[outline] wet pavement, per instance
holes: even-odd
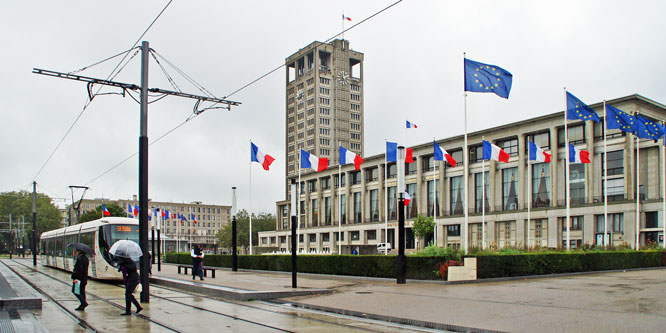
[[[118,316],[124,310],[124,290],[117,285],[95,281],[90,282],[87,290],[89,306],[84,313],[72,311],[78,304],[69,287],[69,273],[39,266],[37,271],[33,270],[30,260],[1,262],[50,294],[53,300],[43,296],[43,309],[28,311],[46,331],[61,332],[84,331],[82,320],[100,331],[152,332],[173,331],[179,332],[260,331],[379,331],[383,332],[443,330],[466,331],[557,332],[561,331],[588,332],[626,331],[663,332],[666,325],[666,269],[656,269],[551,277],[534,279],[453,284],[409,280],[403,285],[396,285],[396,280],[298,274],[298,290],[329,289],[330,294],[289,297],[267,301],[236,301],[188,291],[185,286],[194,284],[206,288],[221,286],[229,289],[262,291],[267,293],[291,290],[291,273],[273,272],[217,270],[216,277],[192,281],[191,275],[178,274],[175,265],[163,264],[161,273],[153,266],[153,278],[181,281],[183,288],[163,287],[155,284],[151,285],[151,302],[143,305],[145,309],[141,314],[128,317]],[[61,304],[80,318],[79,322],[55,303]]]

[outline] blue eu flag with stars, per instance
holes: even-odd
[[[489,93],[494,93],[503,98],[508,98],[512,84],[512,74],[498,66],[486,64],[474,61],[468,59],[464,59],[465,81],[465,91]]]
[[[621,110],[610,105],[606,105],[606,113],[607,119],[606,121],[608,129],[619,129],[622,131],[630,133],[636,133],[642,130],[644,130],[642,122],[637,121],[635,117]]]
[[[590,107],[584,103],[572,94],[566,91],[567,103],[567,119],[572,120],[579,119],[585,121],[589,120],[593,120],[599,123],[600,119],[594,110]]]
[[[656,141],[664,135],[666,131],[662,125],[655,121],[651,121],[637,114],[636,114],[635,118],[643,125],[643,128],[635,134],[640,138],[645,139],[651,139]]]

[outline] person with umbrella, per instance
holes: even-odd
[[[193,263],[192,272],[192,279],[194,280],[197,274],[201,278],[199,279],[203,281],[203,259],[205,255],[202,251],[199,243],[198,245],[197,243],[196,247],[191,249],[191,255]]]
[[[108,252],[119,258],[118,263],[118,271],[122,273],[125,286],[125,295],[126,311],[120,314],[124,316],[131,314],[131,304],[135,305],[137,314],[143,310],[139,303],[133,295],[133,292],[139,283],[139,277],[136,264],[132,258],[137,258],[141,256],[142,252],[139,246],[135,242],[127,240],[118,240],[110,249]]]
[[[72,291],[79,300],[81,305],[74,310],[80,311],[84,311],[88,304],[86,300],[86,294],[85,290],[87,283],[89,261],[85,253],[89,253],[92,254],[92,249],[85,244],[81,243],[73,243],[66,246],[74,248],[74,255],[76,259],[73,271],[71,275],[73,282]]]

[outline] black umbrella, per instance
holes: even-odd
[[[88,245],[81,243],[70,243],[72,244],[68,244],[67,247],[71,247],[77,250],[79,250],[92,255],[94,253],[93,249],[88,246]]]

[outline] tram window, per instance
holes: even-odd
[[[60,257],[61,256],[64,254],[62,253],[63,247],[63,236],[58,236],[56,237],[55,248],[55,254]]]
[[[94,243],[93,245],[94,237],[94,232],[88,232],[84,233],[81,233],[80,236],[80,243],[86,244],[87,245],[92,248],[94,248]]]
[[[78,241],[78,234],[73,234],[75,235],[69,235],[65,236],[65,239],[64,246],[67,246],[68,244],[77,243]],[[67,247],[64,249],[65,253],[65,257],[68,258],[72,258],[72,256],[74,249],[70,247]]]
[[[46,247],[45,248],[46,240],[41,240],[40,244],[40,248],[42,251],[42,253],[40,254],[46,254],[43,251],[45,251]]]

